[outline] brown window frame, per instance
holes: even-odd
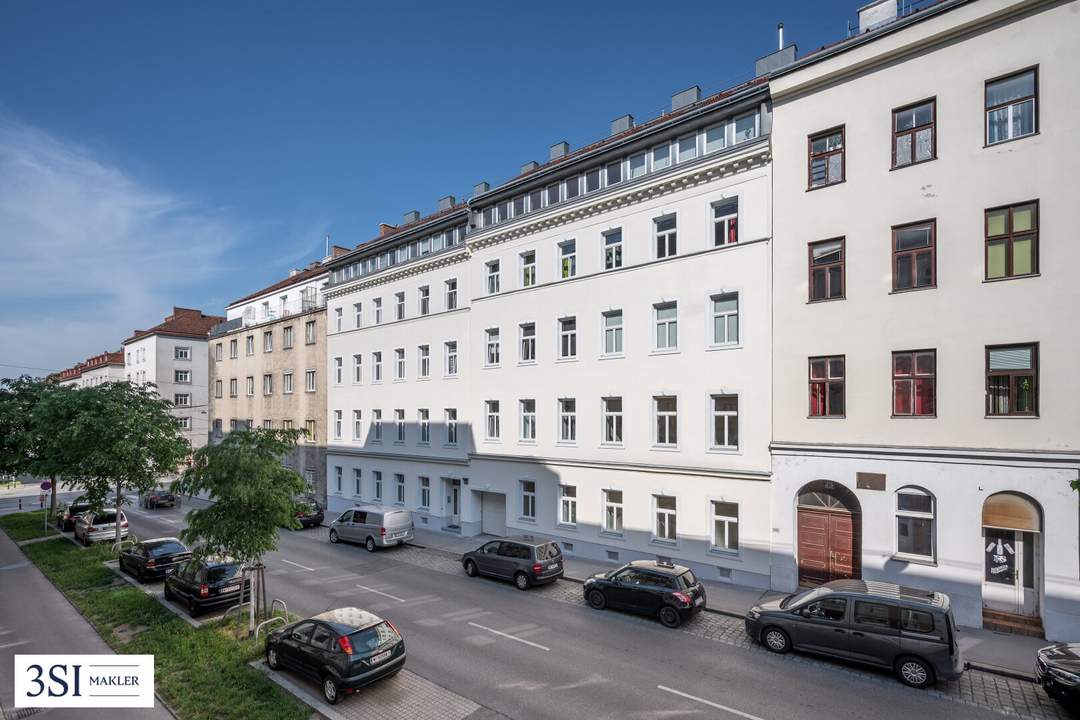
[[[1039,342],[1033,342],[997,345],[986,345],[985,350],[985,417],[1039,417]],[[1016,348],[1031,348],[1032,354],[1031,368],[1022,370],[1002,370],[990,371],[990,353],[994,350],[1006,350]],[[1002,376],[1009,378],[1008,391],[1009,411],[1002,413],[993,411],[993,406],[991,390],[991,377]],[[1032,377],[1032,410],[1021,412],[1015,410],[1016,386],[1016,380],[1025,377]]]
[[[1023,68],[988,79],[984,83],[984,115],[983,119],[984,135],[984,147],[990,147],[1031,137],[1040,133],[1039,69],[1038,64]],[[1008,138],[991,143],[989,136],[990,124],[989,119],[990,113],[1001,108],[1021,103],[1029,99],[1033,99],[1033,129],[1031,133]],[[1033,71],[1034,77],[1034,94],[1014,99],[1006,103],[1001,103],[992,107],[987,107],[989,85],[1013,77],[1028,73]]]
[[[890,233],[892,266],[892,292],[896,293],[932,289],[937,287],[936,263],[936,218],[932,218],[893,226]],[[929,225],[930,231],[929,246],[903,250],[897,250],[897,232],[905,230]],[[930,255],[930,283],[916,286],[915,281],[917,277],[917,256],[928,251]],[[898,259],[904,256],[910,256],[914,259],[911,265],[912,284],[908,287],[898,287]]]
[[[936,378],[937,363],[936,354],[936,349],[927,348],[918,350],[893,351],[891,357],[892,401],[892,418],[907,418],[936,417],[936,391],[937,387]],[[915,383],[919,380],[928,380],[930,384],[931,403],[932,411],[928,412],[916,412],[916,406],[917,393]],[[897,411],[897,385],[901,382],[909,383],[910,387],[909,395],[911,406],[910,412],[905,413]],[[918,372],[918,355],[932,355],[933,364],[930,372]],[[897,357],[909,356],[911,364],[911,371],[905,374],[898,374],[896,366]]]
[[[984,213],[984,280],[993,282],[1034,276],[1039,274],[1039,231],[1040,213],[1039,200],[1035,199],[986,209]],[[1025,238],[1031,237],[1033,245],[1032,252],[1032,269],[1030,273],[1017,274],[1013,272],[1013,243],[1018,235]],[[989,248],[992,241],[997,242],[1005,239],[1005,247],[1006,271],[1004,276],[990,278],[989,273]],[[1023,207],[1029,205],[1034,205],[1034,221],[1032,230],[1018,233],[1013,231],[1013,211],[1017,208]],[[989,220],[990,214],[1002,210],[1007,210],[1007,232],[1001,235],[990,236],[989,231]]]
[[[809,135],[807,142],[807,149],[808,191],[832,186],[846,181],[846,125],[841,125]],[[832,182],[828,182],[828,163],[826,159],[826,182],[819,185],[814,185],[812,168],[815,159],[826,158],[838,153],[841,157],[840,179]],[[841,147],[837,150],[829,150],[815,155],[812,150],[814,141],[835,134],[839,132],[841,139]]]
[[[892,160],[891,169],[899,169],[935,160],[937,159],[936,104],[936,97],[931,97],[893,109],[892,114],[892,143],[891,156]],[[896,130],[896,122],[898,114],[926,104],[931,104],[931,119],[928,124],[916,126],[902,131]],[[929,158],[922,160],[915,160],[915,137],[917,132],[927,128],[931,130],[931,149]],[[903,164],[897,164],[897,139],[905,135],[911,135],[911,160]]]
[[[846,418],[846,355],[833,355],[831,356],[812,356],[808,358],[808,418]],[[842,411],[838,413],[829,412],[830,408],[829,397],[829,384],[839,383],[841,390],[841,397]],[[821,407],[822,405],[822,413],[813,413],[814,407],[813,401],[815,385],[823,386]],[[815,378],[813,374],[813,365],[815,361],[825,361],[825,377]],[[842,364],[842,374],[837,379],[831,376],[832,361],[840,360]]]
[[[815,303],[846,299],[846,237],[837,237],[808,243],[808,303]],[[822,264],[815,267],[813,251],[815,247],[825,243],[833,243],[840,242],[840,262]],[[814,298],[814,276],[815,270],[824,270],[826,274],[827,293],[825,297],[819,298]],[[829,297],[828,292],[830,288],[828,269],[838,266],[840,270],[840,295]]]

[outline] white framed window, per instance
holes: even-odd
[[[560,202],[561,198],[561,183],[556,183],[547,186],[544,191],[547,206],[551,206]]]
[[[659,351],[674,350],[678,349],[678,307],[676,302],[666,302],[654,304],[655,350]]]
[[[354,409],[352,412],[353,428],[353,440],[362,440],[362,412],[358,409]]]
[[[333,357],[333,374],[335,386],[343,383],[343,357]]]
[[[178,427],[182,430],[190,430],[192,426],[191,425],[191,416],[183,416],[177,418]]]
[[[245,338],[245,353],[248,357],[254,355],[254,335],[247,335]]]
[[[711,447],[722,449],[737,449],[739,436],[739,404],[737,394],[710,395],[710,407],[712,416]]]
[[[404,409],[395,409],[394,412],[395,438],[395,442],[400,443],[405,442],[405,413]]]
[[[343,329],[343,307],[338,307],[334,309],[335,332],[341,332]]]
[[[737,197],[722,200],[712,204],[713,242],[716,247],[737,243],[739,238],[738,231],[738,208],[739,202]]]
[[[333,430],[335,439],[341,439],[343,430],[342,414],[343,416],[342,410],[333,410]]]
[[[430,288],[427,286],[423,286],[418,289],[418,305],[419,315],[424,316],[428,315],[430,312]]]
[[[177,384],[191,384],[191,370],[174,370],[174,382]]]
[[[623,163],[621,159],[607,164],[605,168],[605,186],[610,187],[623,181]]]
[[[519,412],[520,440],[530,442],[536,440],[536,403],[535,399],[521,399],[519,402]]]
[[[576,358],[577,354],[577,332],[576,317],[567,317],[559,319],[559,359],[565,359]]]
[[[622,397],[605,397],[601,399],[603,428],[603,444],[623,444],[623,402]]]
[[[712,318],[711,343],[714,346],[738,344],[739,340],[739,296],[737,292],[714,295],[710,297]]]
[[[529,480],[521,480],[519,483],[521,494],[521,519],[535,520],[536,516],[536,485],[535,481]]]
[[[238,343],[237,339],[230,339],[230,358],[234,359],[238,357]]]
[[[382,471],[372,471],[374,490],[374,495],[376,500],[381,500],[383,496]]]
[[[425,476],[418,476],[419,494],[419,503],[418,507],[422,509],[430,509],[431,487],[430,478]]]
[[[262,425],[263,429],[273,429],[273,421],[270,419],[264,419]]]
[[[352,377],[354,385],[362,383],[362,354],[354,354],[352,357]]]
[[[375,325],[382,324],[383,318],[382,298],[374,298],[372,301],[374,307],[375,315]]]
[[[679,163],[691,161],[697,157],[697,133],[678,138],[677,143],[677,159]]]
[[[255,394],[255,382],[253,376],[246,376],[246,395],[252,398]]]
[[[342,491],[342,484],[343,468],[340,466],[334,466],[334,474],[335,492],[340,495]]]
[[[604,270],[610,270],[617,269],[623,267],[623,241],[621,228],[617,228],[603,233],[604,263]]]
[[[291,371],[283,372],[283,394],[293,394],[293,374]]]
[[[577,175],[566,179],[563,183],[563,197],[565,200],[569,200],[578,196],[581,192],[581,175]]]
[[[383,438],[383,434],[382,413],[381,409],[373,409],[371,412],[371,426],[374,442],[381,442]]]
[[[404,380],[406,377],[406,356],[404,348],[398,348],[394,350],[395,356],[395,380]]]
[[[988,81],[985,88],[987,135],[986,145],[990,145],[1033,134],[1037,131],[1038,116],[1036,109],[1038,94],[1037,69],[1034,68],[1008,76]]]
[[[394,474],[395,482],[395,500],[397,504],[405,504],[405,476],[402,474]]]
[[[673,542],[677,540],[676,508],[676,498],[672,496],[653,495],[655,509],[654,538],[660,540]]]
[[[223,361],[223,346],[220,342],[215,344],[214,357],[216,361]],[[128,353],[128,362],[130,365],[130,353]]]
[[[735,118],[731,123],[733,130],[733,140],[734,144],[738,144],[754,138],[759,135],[758,120],[758,112],[751,112]]]
[[[535,323],[521,323],[519,327],[520,340],[519,347],[519,362],[524,363],[535,362],[536,358],[536,328]]]
[[[353,468],[353,495],[358,498],[362,496],[362,468]]]
[[[283,349],[289,349],[293,347],[294,341],[294,328],[290,325],[282,328],[282,336],[283,338],[282,343]]]
[[[174,349],[174,360],[191,360],[191,347],[176,346]]]
[[[619,355],[623,353],[623,314],[621,309],[608,311],[602,314],[603,334],[603,351],[604,355]]]
[[[497,259],[486,263],[486,280],[487,294],[491,295],[499,293],[500,287],[500,263]]]
[[[655,426],[654,437],[654,445],[662,447],[676,447],[678,442],[678,401],[676,396],[653,396]]]
[[[305,388],[307,392],[316,392],[316,373],[315,369],[305,370]]]
[[[932,560],[936,557],[935,536],[936,503],[934,496],[919,487],[903,487],[896,492],[896,555]]]
[[[305,428],[304,430],[306,442],[313,443],[317,441],[316,432],[316,421],[312,419],[305,420]],[[250,430],[251,421],[248,419],[248,426]]]
[[[402,290],[402,292],[395,293],[395,316],[397,320],[403,320],[406,316],[406,307],[405,294]]]
[[[603,531],[607,533],[618,534],[622,535],[623,529],[623,490],[602,490],[604,510],[603,519]]]
[[[425,344],[417,346],[418,368],[418,378],[426,378],[430,377],[430,346]]]
[[[293,420],[289,419],[283,419],[282,422],[282,430],[293,430]]]
[[[490,328],[485,331],[485,365],[490,367],[499,365],[500,361],[500,330],[497,328]]]
[[[705,133],[705,139],[704,152],[707,154],[723,149],[727,146],[727,131],[728,123],[725,122],[706,128]]]
[[[737,503],[724,501],[711,501],[712,510],[711,549],[715,551],[728,552],[739,552],[739,508]]]
[[[447,311],[457,309],[457,282],[456,278],[452,278],[445,281],[445,305]]]
[[[451,446],[456,445],[458,441],[457,424],[457,410],[454,408],[446,408],[444,412],[446,433],[446,444]]]
[[[629,180],[644,176],[647,172],[647,153],[640,153],[630,157],[628,161],[628,170],[627,174]]]
[[[362,327],[362,303],[358,302],[353,303],[354,322],[354,328],[358,329]]]
[[[535,285],[537,280],[536,271],[536,252],[531,250],[520,254],[521,264],[521,287],[530,287]]]
[[[559,442],[576,442],[576,430],[577,426],[576,405],[576,399],[572,398],[564,398],[558,400],[559,417]]]
[[[426,408],[418,409],[419,443],[424,444],[430,444],[430,411]]]
[[[568,240],[563,242],[559,243],[560,269],[560,279],[566,279],[571,278],[576,276],[576,240]]]
[[[223,398],[223,380],[217,379],[214,386],[214,398]]]
[[[652,167],[653,171],[661,170],[671,166],[671,147],[670,143],[666,143],[653,147],[651,151],[652,155]]]
[[[485,402],[485,438],[489,440],[500,440],[500,405],[498,400],[489,400]]]
[[[445,374],[448,376],[456,376],[458,371],[458,362],[457,341],[448,341],[444,343],[445,367]]]
[[[601,185],[602,172],[601,168],[594,168],[585,172],[585,189],[586,193],[594,192],[600,189]]]
[[[656,258],[661,259],[677,255],[677,220],[674,214],[654,219],[655,244]]]
[[[263,394],[268,396],[273,394],[273,374],[263,374]]]
[[[315,344],[317,341],[316,322],[314,320],[305,322],[305,344]]]
[[[560,485],[560,505],[559,520],[560,524],[574,526],[577,524],[577,497],[576,486],[568,485]]]
[[[191,398],[190,394],[184,393],[175,393],[173,403],[177,407],[188,407],[191,405],[190,398]]]
[[[273,335],[272,331],[266,331],[263,333],[264,347],[264,353],[268,353],[273,351]]]
[[[378,383],[382,381],[382,351],[377,351],[372,353],[372,382]]]

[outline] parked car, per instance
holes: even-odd
[[[88,546],[97,541],[114,541],[116,536],[117,514],[115,510],[107,510],[95,511],[89,510],[80,515],[79,519],[74,528],[75,539]],[[121,526],[120,533],[121,540],[129,535],[128,520],[122,510],[119,516]]]
[[[521,590],[527,590],[530,586],[552,582],[563,576],[563,560],[561,551],[556,543],[548,539],[529,536],[501,538],[487,542],[477,549],[464,554],[461,561],[467,575],[471,577],[482,575],[511,580]]]
[[[191,556],[189,549],[176,538],[166,537],[147,540],[133,545],[120,553],[119,560],[119,570],[135,576],[140,582],[164,577],[172,569],[185,563]]]
[[[773,652],[782,653],[795,649],[889,669],[905,684],[918,688],[929,687],[938,679],[955,679],[962,674],[964,666],[949,598],[945,594],[881,582],[858,580],[836,580],[821,586],[752,607],[745,617],[746,634]]]
[[[369,552],[375,552],[377,548],[403,544],[414,538],[414,528],[411,512],[401,509],[373,505],[371,506],[355,507],[342,513],[330,526],[328,536],[331,543],[336,543],[340,540],[363,543]]]
[[[209,608],[234,605],[250,599],[250,581],[243,577],[243,564],[228,557],[209,557],[202,560],[191,558],[182,565],[170,570],[165,577],[164,592],[166,600],[176,600],[185,605],[192,618]]]
[[[179,497],[170,491],[162,490],[153,490],[143,495],[142,500],[142,504],[145,509],[152,509],[165,506],[170,507],[176,507],[180,505],[181,501]]]
[[[295,517],[304,529],[321,525],[324,519],[324,513],[323,509],[314,498],[305,497],[295,499],[296,508]]]
[[[64,509],[58,510],[57,517],[57,524],[63,531],[73,531],[82,514],[91,509],[91,504],[87,502],[81,496],[68,505]]]
[[[336,703],[342,694],[351,694],[361,687],[397,673],[404,666],[406,657],[404,638],[392,623],[362,609],[347,607],[328,611],[273,632],[267,637],[266,658],[268,666],[275,670],[287,668],[308,676],[320,682],[324,698],[331,704]]]
[[[638,559],[613,571],[596,574],[586,580],[583,589],[586,601],[593,609],[615,608],[658,618],[666,627],[675,628],[703,609],[706,603],[706,594],[704,586],[689,568],[671,563]]]
[[[1049,695],[1076,709],[1080,709],[1080,643],[1058,643],[1037,650],[1035,669],[1036,679]]]

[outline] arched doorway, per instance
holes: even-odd
[[[1039,601],[1042,566],[1041,540],[1042,534],[1042,512],[1038,504],[1026,496],[1009,491],[990,495],[984,502],[982,513],[984,563],[983,600],[984,614],[1003,613],[1037,619],[1040,614]]]
[[[861,505],[852,491],[840,483],[820,479],[805,485],[799,492],[797,499],[797,553],[799,586],[816,586],[832,580],[861,577]]]

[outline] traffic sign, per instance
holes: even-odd
[[[44,480],[46,481],[41,482],[40,487],[42,491],[49,491],[52,487],[52,483],[48,480]]]

